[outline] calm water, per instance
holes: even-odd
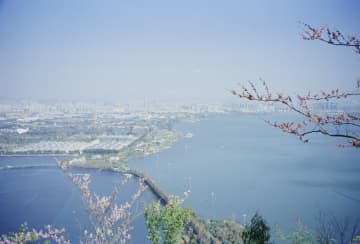
[[[292,226],[297,218],[311,226],[315,226],[315,217],[322,211],[330,212],[340,217],[349,216],[360,216],[360,149],[348,148],[339,148],[335,145],[340,142],[329,138],[320,136],[312,138],[310,143],[304,144],[295,137],[281,132],[265,124],[262,119],[275,119],[272,115],[238,115],[207,118],[197,123],[183,123],[176,126],[179,131],[194,133],[194,137],[190,139],[184,139],[178,142],[170,149],[144,159],[131,161],[130,166],[144,171],[153,178],[168,192],[181,195],[185,190],[190,189],[192,193],[187,204],[203,217],[219,219],[226,218],[235,218],[242,224],[246,213],[248,220],[258,210],[272,225],[276,223],[285,228]],[[284,117],[276,119],[281,121]]]
[[[304,144],[295,138],[265,124],[259,116],[251,115],[211,117],[196,123],[182,123],[175,126],[177,130],[194,133],[194,138],[179,140],[172,148],[146,158],[131,161],[130,166],[142,170],[156,180],[162,188],[172,194],[180,195],[186,190],[190,189],[192,193],[186,204],[194,208],[197,213],[206,218],[236,218],[241,224],[244,220],[243,215],[247,215],[247,221],[257,210],[272,224],[278,223],[285,229],[293,225],[296,219],[301,218],[307,225],[315,225],[315,218],[319,211],[330,211],[338,216],[360,216],[360,153],[358,149],[336,147],[337,141],[321,136],[313,138],[309,144]],[[0,234],[15,230],[26,220],[31,228],[40,228],[47,224],[67,228],[67,237],[75,243],[79,243],[79,237],[84,229],[91,229],[87,214],[83,207],[78,188],[74,186],[63,172],[56,167],[52,157],[0,157],[0,166],[48,163],[54,163],[54,167],[27,169],[0,170]],[[105,195],[110,194],[115,184],[121,180],[121,175],[104,171],[84,170],[80,172],[90,172],[92,176],[91,189]],[[134,224],[133,243],[144,243],[145,229],[141,216]],[[133,180],[126,186],[122,195],[127,200],[136,189],[137,183]],[[154,198],[149,192],[141,201],[149,201]]]
[[[0,166],[7,165],[44,164],[54,163],[54,167],[50,167],[26,169],[16,169],[0,170],[0,233],[7,233],[17,230],[20,224],[26,221],[30,228],[40,229],[49,224],[59,228],[65,227],[66,231],[66,237],[74,243],[79,243],[79,239],[85,229],[92,230],[87,213],[83,206],[79,189],[71,182],[65,173],[55,166],[54,158],[50,157],[0,157]],[[91,177],[90,190],[101,195],[110,195],[116,184],[124,177],[118,174],[106,171],[86,170],[71,170],[71,172],[90,173]],[[145,243],[144,238],[146,234],[143,217],[141,216],[133,223],[134,231],[132,232],[133,238],[133,243]],[[128,201],[137,188],[137,181],[133,179],[122,190],[119,202]],[[141,202],[148,202],[154,199],[153,195],[147,191],[141,199],[137,207],[141,209]]]

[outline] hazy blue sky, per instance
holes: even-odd
[[[337,87],[352,88],[360,75],[360,55],[356,55],[351,49],[331,47],[319,42],[303,41],[299,34],[303,28],[297,23],[302,20],[315,26],[324,25],[337,28],[348,34],[360,35],[360,1],[331,0],[325,1],[266,1],[188,0],[104,1],[74,0],[0,0],[0,96],[39,99],[87,99],[127,101],[140,100],[192,99],[196,98],[209,101],[213,99],[222,100],[232,99],[227,90],[236,87],[236,83],[264,78],[274,90],[282,90],[293,92]]]

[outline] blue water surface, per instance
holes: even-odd
[[[115,187],[124,177],[120,174],[107,171],[76,169],[69,170],[65,173],[56,166],[53,157],[6,157],[0,157],[0,164],[13,165],[37,164],[41,163],[46,164],[54,164],[54,167],[41,167],[21,169],[6,169],[0,170],[0,233],[7,233],[16,231],[19,227],[21,223],[27,222],[30,229],[34,228],[38,230],[49,224],[57,228],[66,228],[65,236],[73,243],[79,243],[85,230],[95,233],[84,206],[79,189],[69,179],[67,174],[70,172],[75,173],[89,173],[91,177],[90,190],[101,196],[105,196],[110,195]],[[146,240],[146,230],[143,216],[139,216],[132,224],[132,243],[148,243]],[[135,193],[138,188],[138,183],[136,179],[131,179],[121,190],[119,197],[118,204],[131,200],[131,196]],[[143,203],[149,202],[155,199],[152,193],[146,192],[139,201],[134,205],[134,209],[142,209]]]
[[[190,139],[183,139],[179,141],[170,149],[143,159],[134,160],[130,162],[130,167],[139,168],[152,177],[167,191],[173,194],[181,195],[184,191],[191,189],[191,196],[186,203],[193,208],[202,217],[215,219],[234,218],[241,223],[248,222],[250,218],[255,212],[259,212],[270,222],[271,226],[277,224],[286,230],[293,227],[297,219],[301,219],[304,223],[314,228],[316,227],[316,217],[322,212],[333,214],[341,219],[347,216],[352,218],[360,217],[360,150],[355,148],[338,148],[338,144],[345,141],[319,135],[310,137],[310,143],[304,143],[292,135],[286,134],[266,124],[263,120],[280,121],[290,121],[294,119],[293,115],[251,114],[210,117],[196,123],[180,123],[174,128],[183,132],[191,132],[194,136]]]
[[[193,208],[201,217],[215,219],[234,218],[241,223],[248,222],[251,216],[257,211],[267,219],[271,226],[278,224],[285,230],[291,229],[298,218],[311,227],[316,227],[316,217],[321,210],[342,218],[348,216],[353,218],[360,217],[360,165],[359,148],[340,148],[335,145],[344,141],[322,136],[313,136],[307,144],[264,123],[263,119],[280,121],[293,118],[287,115],[252,115],[242,114],[238,115],[210,117],[195,123],[180,123],[175,125],[175,130],[194,133],[192,138],[179,140],[169,149],[142,159],[131,160],[129,166],[140,169],[153,178],[165,190],[171,194],[182,195],[184,191],[192,190],[185,204]],[[74,243],[79,243],[83,230],[92,228],[82,202],[79,190],[68,178],[64,172],[57,168],[53,157],[0,157],[0,166],[8,165],[43,164],[53,163],[54,167],[45,167],[25,169],[0,169],[0,234],[16,230],[25,220],[31,228],[41,228],[47,224],[66,228],[66,235]],[[108,171],[88,170],[70,170],[74,172],[87,172],[91,174],[91,190],[107,196],[123,176]],[[133,243],[145,243],[146,233],[143,216],[134,221]],[[121,200],[128,199],[137,188],[137,182],[132,180],[121,194]],[[147,193],[142,200],[146,202],[155,199],[151,193]]]

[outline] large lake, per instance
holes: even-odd
[[[172,194],[181,195],[185,190],[191,189],[190,198],[186,201],[201,217],[214,219],[235,218],[242,224],[246,213],[246,222],[258,210],[272,225],[276,223],[286,229],[293,225],[296,219],[301,218],[307,225],[314,226],[316,217],[320,211],[330,212],[340,217],[360,217],[360,150],[353,148],[340,148],[336,146],[339,141],[320,136],[315,137],[306,145],[293,136],[285,134],[265,124],[262,119],[269,119],[269,115],[233,115],[210,117],[195,123],[178,123],[174,128],[180,131],[193,133],[193,138],[180,140],[169,149],[143,159],[129,161],[131,167],[140,169],[153,178],[163,189]],[[78,189],[71,183],[66,175],[56,167],[47,167],[28,169],[12,169],[0,170],[0,234],[16,230],[21,223],[27,221],[31,227],[40,228],[47,224],[66,228],[68,237],[75,243],[79,243],[79,237],[84,229],[92,229],[83,206]],[[121,180],[121,175],[104,171],[84,170],[92,174],[92,190],[109,195],[115,184]],[[54,163],[53,157],[0,157],[0,166],[7,165],[41,163]],[[133,243],[143,243],[145,230],[142,217],[134,224]],[[124,193],[124,198],[129,197],[136,188],[136,181],[131,181]],[[144,196],[143,201],[149,201],[154,198],[149,192]],[[277,116],[277,120],[284,119]]]
[[[30,230],[31,228],[40,229],[49,224],[55,227],[60,228],[64,227],[66,230],[65,236],[73,243],[79,243],[84,230],[94,232],[83,204],[80,191],[69,179],[67,173],[87,173],[91,174],[90,190],[101,196],[109,196],[112,192],[117,184],[123,179],[122,175],[108,171],[71,169],[65,173],[56,166],[54,157],[6,157],[0,157],[0,166],[10,165],[43,164],[47,166],[34,168],[20,169],[6,169],[0,170],[0,232],[1,234],[17,231],[21,223],[27,222]],[[132,232],[132,239],[133,243],[148,243],[146,240],[146,230],[143,217],[142,215],[131,225],[135,228]],[[118,204],[130,201],[130,197],[135,193],[138,188],[138,183],[136,179],[131,179],[122,189],[118,200]],[[133,210],[142,209],[142,203],[153,201],[155,198],[151,192],[146,192],[139,201],[133,206]],[[54,164],[50,168],[48,164]]]
[[[313,136],[307,144],[294,137],[264,123],[264,119],[275,120],[292,119],[292,115],[231,115],[206,118],[196,123],[182,123],[175,126],[177,130],[194,134],[193,138],[180,140],[170,149],[144,159],[131,161],[129,166],[140,169],[153,178],[167,191],[173,194],[180,194],[189,188],[192,192],[187,204],[203,217],[219,219],[228,218],[235,218],[242,224],[246,213],[246,221],[257,211],[267,219],[271,225],[278,224],[284,228],[294,225],[295,221],[299,218],[308,225],[313,226],[320,211],[333,214],[341,218],[348,216],[353,217],[360,217],[360,150],[353,148],[340,148],[336,146],[342,141],[322,136]]]

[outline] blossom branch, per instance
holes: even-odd
[[[132,207],[134,204],[147,189],[143,179],[139,179],[139,188],[135,194],[132,197],[130,202],[126,202],[119,205],[115,203],[121,188],[128,182],[131,177],[127,176],[118,184],[110,196],[100,196],[95,193],[91,194],[89,188],[90,178],[90,174],[68,174],[73,183],[79,187],[82,193],[84,203],[89,213],[90,219],[95,231],[95,235],[86,231],[84,234],[85,243],[89,244],[96,243],[125,243],[131,239],[130,231],[132,228],[130,225],[133,220],[140,215],[138,210],[134,211]]]
[[[313,27],[308,24],[304,23],[300,23],[305,27],[302,36],[305,41],[306,40],[319,40],[328,44],[338,46],[354,47],[356,53],[360,54],[360,41],[359,37],[354,36],[354,35],[346,37],[338,30],[334,31],[328,28],[321,27],[317,28]]]
[[[242,85],[239,91],[233,90],[230,92],[239,98],[251,101],[274,103],[278,103],[284,105],[291,111],[293,111],[305,117],[304,121],[299,123],[293,122],[273,123],[266,121],[269,124],[283,131],[298,136],[303,142],[309,142],[303,137],[313,133],[321,133],[321,134],[333,137],[342,137],[347,139],[351,139],[350,143],[354,146],[360,146],[360,138],[357,134],[360,124],[359,125],[360,116],[354,113],[339,112],[331,114],[326,114],[313,111],[310,107],[311,102],[328,101],[332,99],[345,99],[351,96],[359,96],[360,92],[355,91],[351,92],[342,92],[337,89],[327,92],[322,91],[316,94],[311,94],[310,92],[306,95],[298,95],[294,98],[288,95],[280,93],[272,95],[265,81],[261,80],[264,92],[259,92],[254,83],[249,82],[249,88]],[[346,126],[352,128],[352,133],[333,133],[328,126],[334,127],[332,129],[337,128],[341,130],[341,126]],[[314,127],[316,129],[309,129],[310,126]]]
[[[32,242],[37,242],[41,240],[53,240],[55,243],[60,244],[70,244],[70,241],[65,239],[66,238],[62,235],[66,232],[64,228],[60,229],[53,228],[51,225],[47,225],[44,230],[39,230],[33,229],[32,231],[28,231],[27,223],[23,223],[20,227],[19,231],[15,233],[12,233],[8,235],[1,235],[0,238],[0,244],[14,244]]]

